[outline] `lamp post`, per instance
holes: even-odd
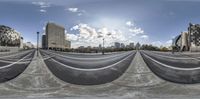
[[[104,55],[104,37],[103,39],[103,44],[102,51],[102,55]]]
[[[37,58],[39,55],[39,32],[37,32]]]

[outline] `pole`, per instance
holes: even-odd
[[[37,32],[37,58],[39,55],[39,32]]]
[[[102,51],[102,55],[104,55],[104,37],[103,39],[103,44]]]

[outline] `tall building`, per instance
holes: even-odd
[[[188,28],[189,38],[188,36],[190,49],[192,51],[200,51],[200,24],[192,24],[190,23]]]
[[[99,43],[99,49],[103,48],[102,47],[101,43],[100,45]]]
[[[46,35],[42,35],[42,47],[43,49],[47,49],[47,44]]]
[[[139,50],[141,46],[141,45],[138,41],[135,46],[136,50]]]
[[[181,34],[177,36],[173,39],[173,41],[172,45],[174,50],[183,51],[200,51],[200,24],[190,24],[188,28],[188,31],[184,32],[181,32]]]
[[[115,48],[118,49],[119,49],[121,44],[119,42],[115,42],[114,45]]]
[[[125,44],[123,43],[121,43],[120,48],[125,48]]]
[[[65,36],[65,28],[61,26],[54,23],[47,23],[46,28],[46,36],[47,48],[49,49],[64,50],[66,45],[64,44],[66,43]]]
[[[129,46],[130,48],[134,48],[134,43],[130,43]]]

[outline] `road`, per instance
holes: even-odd
[[[188,84],[199,83],[200,81],[200,58],[199,60],[200,54],[197,54],[195,55],[191,53],[192,54],[177,53],[173,54],[169,53],[158,52],[150,51],[140,51],[141,54],[144,60],[150,69],[158,76],[166,80],[178,83],[184,83]]]
[[[5,55],[1,55],[0,58],[0,83],[2,83],[10,80],[16,77],[24,71],[31,61],[33,57],[34,51],[35,50],[29,50],[27,51],[16,53]]]
[[[94,85],[107,83],[112,81],[116,79],[124,73],[129,66],[133,59],[136,53],[136,51],[123,52],[110,54],[106,55],[89,55],[66,53],[55,52],[51,51],[41,50],[40,52],[44,59],[44,61],[50,70],[55,76],[64,81],[69,83],[83,85]]]

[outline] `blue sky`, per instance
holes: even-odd
[[[176,36],[182,31],[186,31],[188,26],[189,22],[195,23],[200,23],[200,15],[199,11],[200,7],[200,0],[0,0],[0,24],[9,26],[15,29],[20,32],[26,41],[36,42],[36,32],[39,31],[42,35],[44,32],[44,27],[47,22],[54,22],[63,26],[66,28],[67,39],[70,39],[72,42],[72,46],[75,47],[82,45],[87,46],[98,46],[102,40],[101,36],[105,38],[106,44],[108,46],[112,45],[114,42],[118,41],[126,44],[130,42],[138,42],[152,44],[159,46],[162,45],[169,45],[171,41],[172,37]]]

